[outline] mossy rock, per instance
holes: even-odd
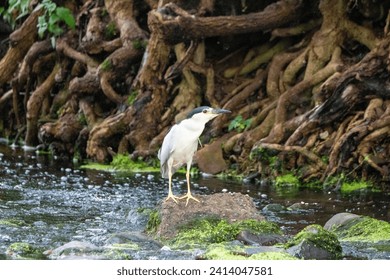
[[[274,223],[266,221],[259,221],[251,219],[230,223],[226,220],[215,218],[207,218],[203,219],[199,219],[191,221],[180,228],[177,235],[169,241],[169,244],[174,247],[192,247],[196,245],[203,245],[207,244],[218,243],[235,240],[239,233],[245,230],[255,234],[266,233],[272,233],[281,234],[280,228]]]
[[[342,248],[338,239],[336,235],[333,233],[324,229],[322,226],[314,224],[306,227],[285,244],[285,247],[289,249],[289,253],[294,250],[298,252],[293,254],[298,257],[301,257],[305,259],[317,259],[314,249],[318,249],[318,259],[340,259],[342,255]]]
[[[157,237],[164,239],[171,239],[175,237],[179,231],[189,226],[194,222],[197,226],[200,220],[208,220],[204,226],[215,225],[215,221],[225,220],[225,222],[229,224],[246,220],[252,220],[261,221],[265,220],[256,207],[252,198],[247,195],[239,193],[218,193],[210,195],[195,195],[199,202],[193,201],[189,201],[188,206],[185,201],[179,201],[176,203],[171,200],[165,201],[164,199],[158,209],[159,217],[159,225],[156,233]]]
[[[332,230],[342,241],[354,241],[369,242],[390,241],[390,223],[385,221],[379,220],[369,217],[361,216],[360,218],[349,221],[344,224],[337,227],[333,227]]]
[[[6,251],[6,255],[12,259],[16,259],[27,260],[29,259],[34,260],[46,259],[46,258],[43,253],[43,251],[30,244],[22,242],[16,242],[18,243],[13,243],[8,247]]]

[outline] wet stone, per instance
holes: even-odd
[[[87,242],[77,241],[72,241],[65,244],[51,251],[47,251],[46,253],[50,259],[100,259],[99,254],[101,250],[96,246],[91,243]],[[97,254],[91,254],[95,252]]]
[[[106,242],[106,245],[121,244],[130,244],[135,243],[141,246],[142,245],[146,245],[148,248],[148,250],[159,250],[163,245],[149,237],[140,232],[119,232],[121,233],[116,233],[111,236]]]
[[[267,212],[279,212],[286,211],[287,209],[286,207],[280,204],[274,203],[270,203],[272,204],[269,204],[264,207],[263,207],[262,211]]]
[[[286,244],[288,248],[287,251],[290,254],[298,258],[307,259],[329,260],[340,259],[342,255],[342,249],[340,243],[335,234],[324,229],[318,223],[313,225],[309,225],[297,234],[290,240]]]
[[[248,231],[243,230],[245,231],[241,231],[237,237],[237,240],[241,241],[245,244],[254,245],[256,244],[266,246],[270,246],[278,243],[282,243],[286,241],[288,239],[287,238],[281,235],[277,234],[266,233],[258,234],[254,234]]]
[[[339,213],[335,215],[325,223],[324,228],[324,229],[329,230],[333,230],[331,229],[338,228],[344,226],[348,224],[350,225],[354,222],[353,221],[357,222],[362,218],[360,217],[362,216],[351,213]]]
[[[315,260],[330,260],[334,259],[334,255],[332,253],[325,249],[317,245],[309,240],[302,240],[299,244],[291,247],[286,250],[289,254],[298,258],[310,260],[310,259]]]

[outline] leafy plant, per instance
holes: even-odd
[[[75,27],[75,20],[73,16],[71,11],[67,8],[63,7],[59,7],[54,3],[50,0],[43,0],[41,4],[40,4],[44,10],[44,14],[38,18],[38,25],[37,23],[38,31],[39,38],[43,38],[47,31],[51,36],[51,40],[53,47],[55,44],[55,39],[60,36],[64,31],[59,24],[64,23],[73,30]]]
[[[29,13],[29,0],[9,0],[8,3],[8,8],[2,7],[0,7],[0,14],[6,22],[8,22],[11,26],[13,28],[15,27],[17,20],[25,16]]]
[[[241,132],[249,128],[251,124],[252,120],[251,118],[246,120],[245,121],[241,115],[238,115],[231,121],[228,127],[229,132],[230,131],[235,130],[239,132]]]

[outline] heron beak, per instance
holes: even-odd
[[[231,111],[224,109],[213,109],[212,113],[217,114],[224,114],[231,113]]]

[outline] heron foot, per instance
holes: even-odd
[[[168,196],[165,201],[169,201],[167,200],[172,199],[175,203],[179,204],[178,203],[177,199],[181,199],[181,197],[178,197],[174,195],[171,193],[169,193]]]
[[[186,200],[186,206],[187,206],[190,199],[197,201],[199,203],[200,201],[193,196],[192,195],[189,191],[187,194],[179,198],[180,199],[188,198]]]

